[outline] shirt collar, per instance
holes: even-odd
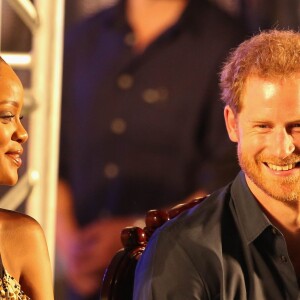
[[[126,6],[125,0],[120,0],[109,9],[108,9],[104,15],[102,15],[103,19],[103,25],[108,28],[114,28],[118,30],[126,29],[128,26],[126,19],[125,10],[125,4]]]
[[[233,183],[231,187],[231,209],[233,210],[242,229],[248,242],[249,243],[253,242],[257,237],[259,237],[264,230],[272,224],[270,222],[263,212],[259,205],[257,201],[251,192],[246,182],[245,174],[241,171],[236,178]]]

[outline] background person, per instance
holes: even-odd
[[[275,31],[263,32],[242,43],[230,56],[223,68],[221,75],[222,96],[226,105],[224,113],[227,128],[230,139],[237,144],[239,164],[242,170],[232,183],[212,194],[198,205],[168,223],[154,234],[140,260],[136,271],[134,296],[135,300],[166,299],[241,299],[299,299],[300,267],[299,251],[300,247],[300,184],[300,33],[289,31]]]
[[[127,0],[99,13],[80,24],[67,34],[65,47],[63,88],[60,175],[58,190],[58,221],[57,225],[58,249],[65,267],[68,283],[74,291],[65,299],[99,299],[100,280],[114,253],[120,246],[120,233],[121,229],[136,222],[140,214],[144,214],[149,209],[156,208],[180,201],[198,189],[205,193],[233,178],[238,171],[234,148],[227,137],[222,114],[222,105],[217,101],[219,93],[217,73],[227,51],[243,39],[245,33],[240,24],[206,1],[190,0],[164,1],[142,0]]]

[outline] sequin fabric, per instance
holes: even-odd
[[[30,298],[24,294],[19,283],[15,280],[13,276],[12,276],[5,270],[4,269],[3,276],[0,280],[0,300],[4,299],[7,300],[30,300]]]

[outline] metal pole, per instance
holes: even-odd
[[[54,266],[55,240],[56,206],[58,156],[59,142],[60,113],[61,93],[62,62],[63,42],[64,14],[64,0],[40,0],[35,2],[41,26],[39,26],[33,36],[32,79],[32,93],[37,102],[37,107],[32,113],[30,117],[29,131],[30,139],[29,138],[28,160],[29,174],[36,174],[37,183],[34,187],[27,203],[27,213],[34,217],[41,223],[46,235],[52,266]]]
[[[39,19],[37,11],[35,8],[34,4],[29,0],[7,0],[8,3],[19,16],[31,31],[34,31],[39,25]]]

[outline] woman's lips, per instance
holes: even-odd
[[[17,167],[20,167],[22,165],[21,152],[22,151],[18,151],[16,152],[7,152],[6,154],[14,163]]]

